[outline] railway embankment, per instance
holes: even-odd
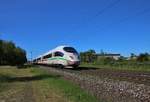
[[[73,71],[73,70],[70,71],[63,69],[64,70],[58,69],[47,67],[40,66],[40,68],[44,69],[50,72],[59,74],[63,76],[64,76],[64,78],[73,82],[76,84],[77,84],[82,88],[86,90],[90,93],[92,94],[101,100],[102,100],[105,102],[150,102],[150,86],[148,85],[136,83],[126,81],[114,80],[107,78],[102,78],[98,77],[88,74],[83,74],[77,71]]]

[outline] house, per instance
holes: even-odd
[[[103,57],[108,58],[112,58],[116,60],[118,60],[121,56],[121,54],[97,54],[97,58],[99,59]]]

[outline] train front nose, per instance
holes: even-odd
[[[67,55],[69,60],[74,61],[79,61],[79,57],[78,53],[68,53]]]
[[[68,65],[71,66],[79,66],[80,63],[79,56],[78,54],[71,54],[70,56],[69,54],[70,60],[68,61]]]
[[[80,65],[80,61],[68,61],[68,65],[74,67],[78,67]]]
[[[74,66],[79,66],[80,65],[80,61],[75,61],[73,65]]]

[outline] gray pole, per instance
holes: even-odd
[[[32,51],[30,52],[31,54],[31,64],[32,62]]]

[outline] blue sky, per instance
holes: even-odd
[[[69,45],[73,46],[80,51],[85,51],[89,49],[94,49],[98,52],[102,51],[101,50],[112,53],[120,53],[123,55],[128,56],[132,52],[137,54],[141,52],[150,52],[150,0],[0,0],[0,38],[13,41],[19,46],[26,50],[29,58],[31,50],[33,53],[33,57],[37,56],[59,45]]]

